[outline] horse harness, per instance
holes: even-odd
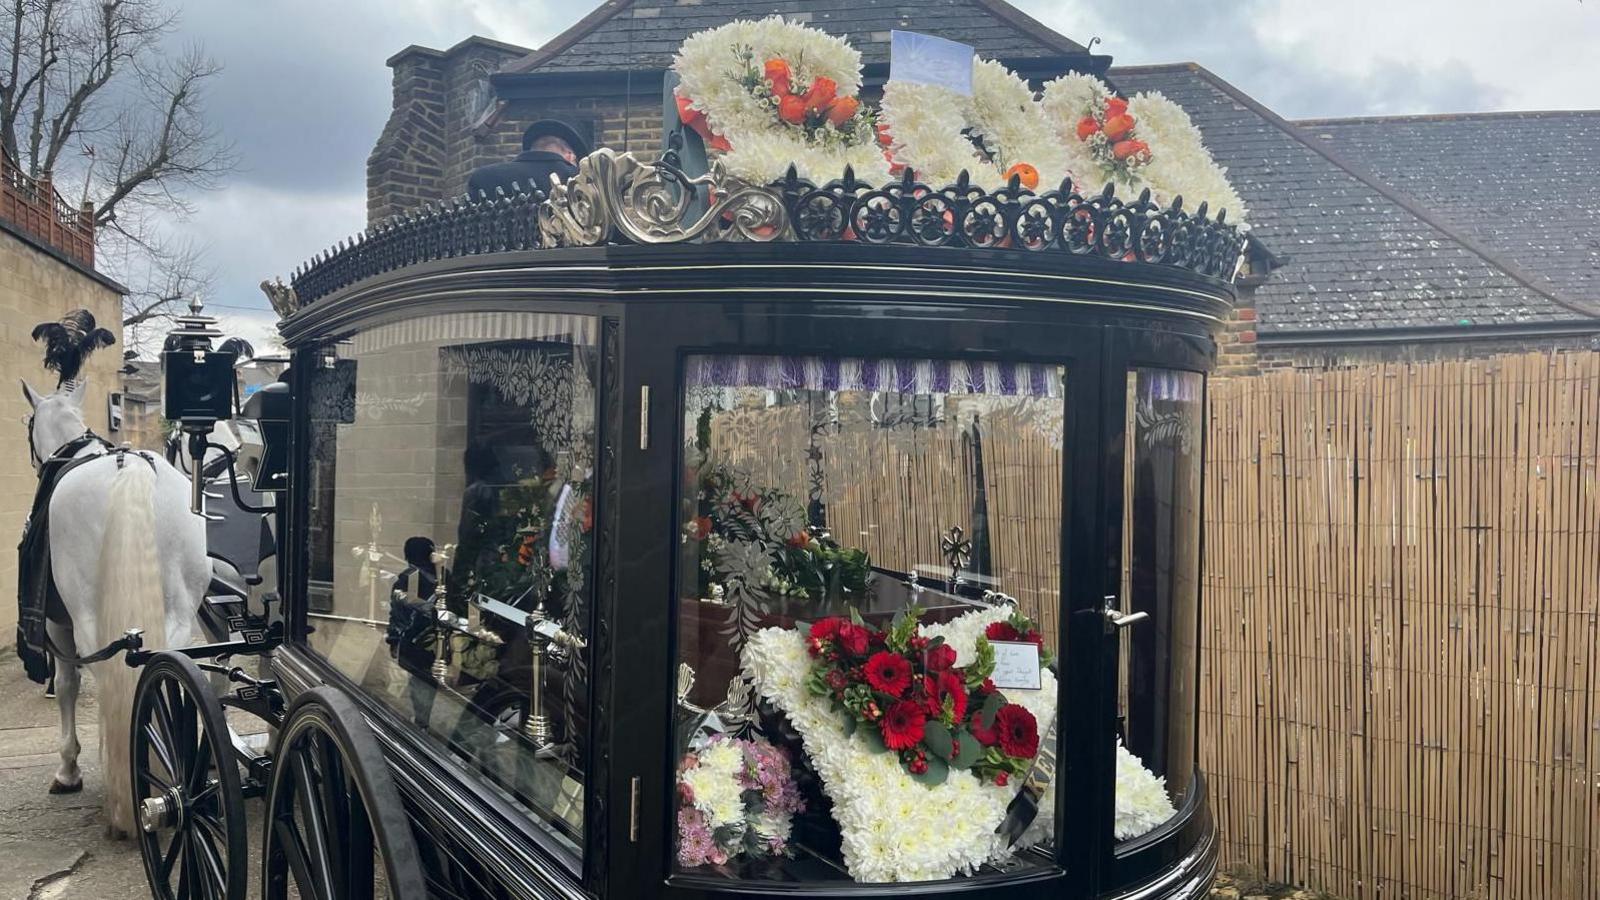
[[[31,680],[42,684],[50,677],[50,655],[66,660],[73,659],[56,651],[49,641],[46,623],[52,620],[60,623],[68,621],[51,573],[48,518],[50,503],[54,490],[67,474],[86,463],[116,453],[119,470],[125,465],[127,455],[131,453],[155,469],[155,463],[147,453],[117,447],[91,431],[86,431],[54,451],[48,459],[40,460],[33,443],[33,423],[31,417],[28,423],[30,453],[38,466],[39,482],[18,550],[19,555],[17,651]],[[92,448],[99,452],[83,453]]]

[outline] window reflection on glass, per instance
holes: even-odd
[[[585,647],[590,603],[596,356],[593,318],[559,315],[486,313],[429,317],[376,327],[324,346],[310,388],[311,424],[311,647],[520,802],[534,809],[552,833],[575,849],[581,837],[588,701]]]
[[[679,873],[706,877],[798,881],[925,881],[1053,866],[1056,681],[1051,661],[1058,632],[1065,384],[1058,365],[764,356],[698,356],[686,360],[678,559],[678,786],[674,854]]]
[[[1128,373],[1124,486],[1122,611],[1126,613],[1146,612],[1148,617],[1121,630],[1118,710],[1120,730],[1115,836],[1124,840],[1144,834],[1176,814],[1191,784],[1195,764],[1200,514],[1204,377],[1199,373],[1139,368]]]

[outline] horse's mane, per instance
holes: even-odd
[[[85,309],[76,309],[65,314],[60,321],[40,324],[32,330],[32,340],[45,340],[45,367],[59,373],[58,387],[77,378],[88,355],[95,350],[116,343],[113,335],[108,329],[97,327],[92,313]]]

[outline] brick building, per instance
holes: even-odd
[[[39,323],[56,320],[72,309],[87,309],[121,341],[121,301],[125,288],[93,270],[93,220],[82,211],[63,202],[47,179],[31,180],[0,149],[0,383],[6,387],[0,391],[0,518],[8,550],[20,536],[22,524],[29,512],[36,483],[23,422],[30,410],[17,384],[22,379],[43,393],[55,388],[57,376],[43,367],[43,348],[31,339],[32,328]],[[120,345],[92,355],[83,369],[88,388],[84,406],[88,425],[99,434],[120,438],[111,429],[111,395],[119,385]],[[14,639],[17,610],[15,601],[18,557],[13,551],[0,554],[0,644],[9,644]]]
[[[1187,109],[1250,208],[1253,246],[1236,316],[1222,337],[1221,372],[1243,374],[1278,365],[1318,366],[1387,358],[1424,359],[1526,349],[1595,346],[1600,339],[1600,186],[1600,111],[1329,120],[1291,123],[1197,64],[1118,68],[999,0],[931,0],[913,8],[879,0],[795,0],[754,4],[718,0],[610,0],[534,51],[476,36],[443,51],[414,46],[394,55],[394,111],[367,165],[369,222],[462,193],[473,168],[516,155],[524,125],[541,118],[565,119],[598,145],[652,154],[662,147],[662,76],[685,36],[730,20],[778,13],[848,38],[863,55],[869,100],[887,77],[889,31],[912,29],[960,40],[1038,83],[1072,70],[1101,74],[1121,92],[1160,91]]]

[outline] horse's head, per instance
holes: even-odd
[[[27,421],[33,463],[36,468],[59,448],[88,431],[83,409],[85,381],[74,380],[62,384],[56,391],[42,396],[24,381],[20,384],[32,411]]]

